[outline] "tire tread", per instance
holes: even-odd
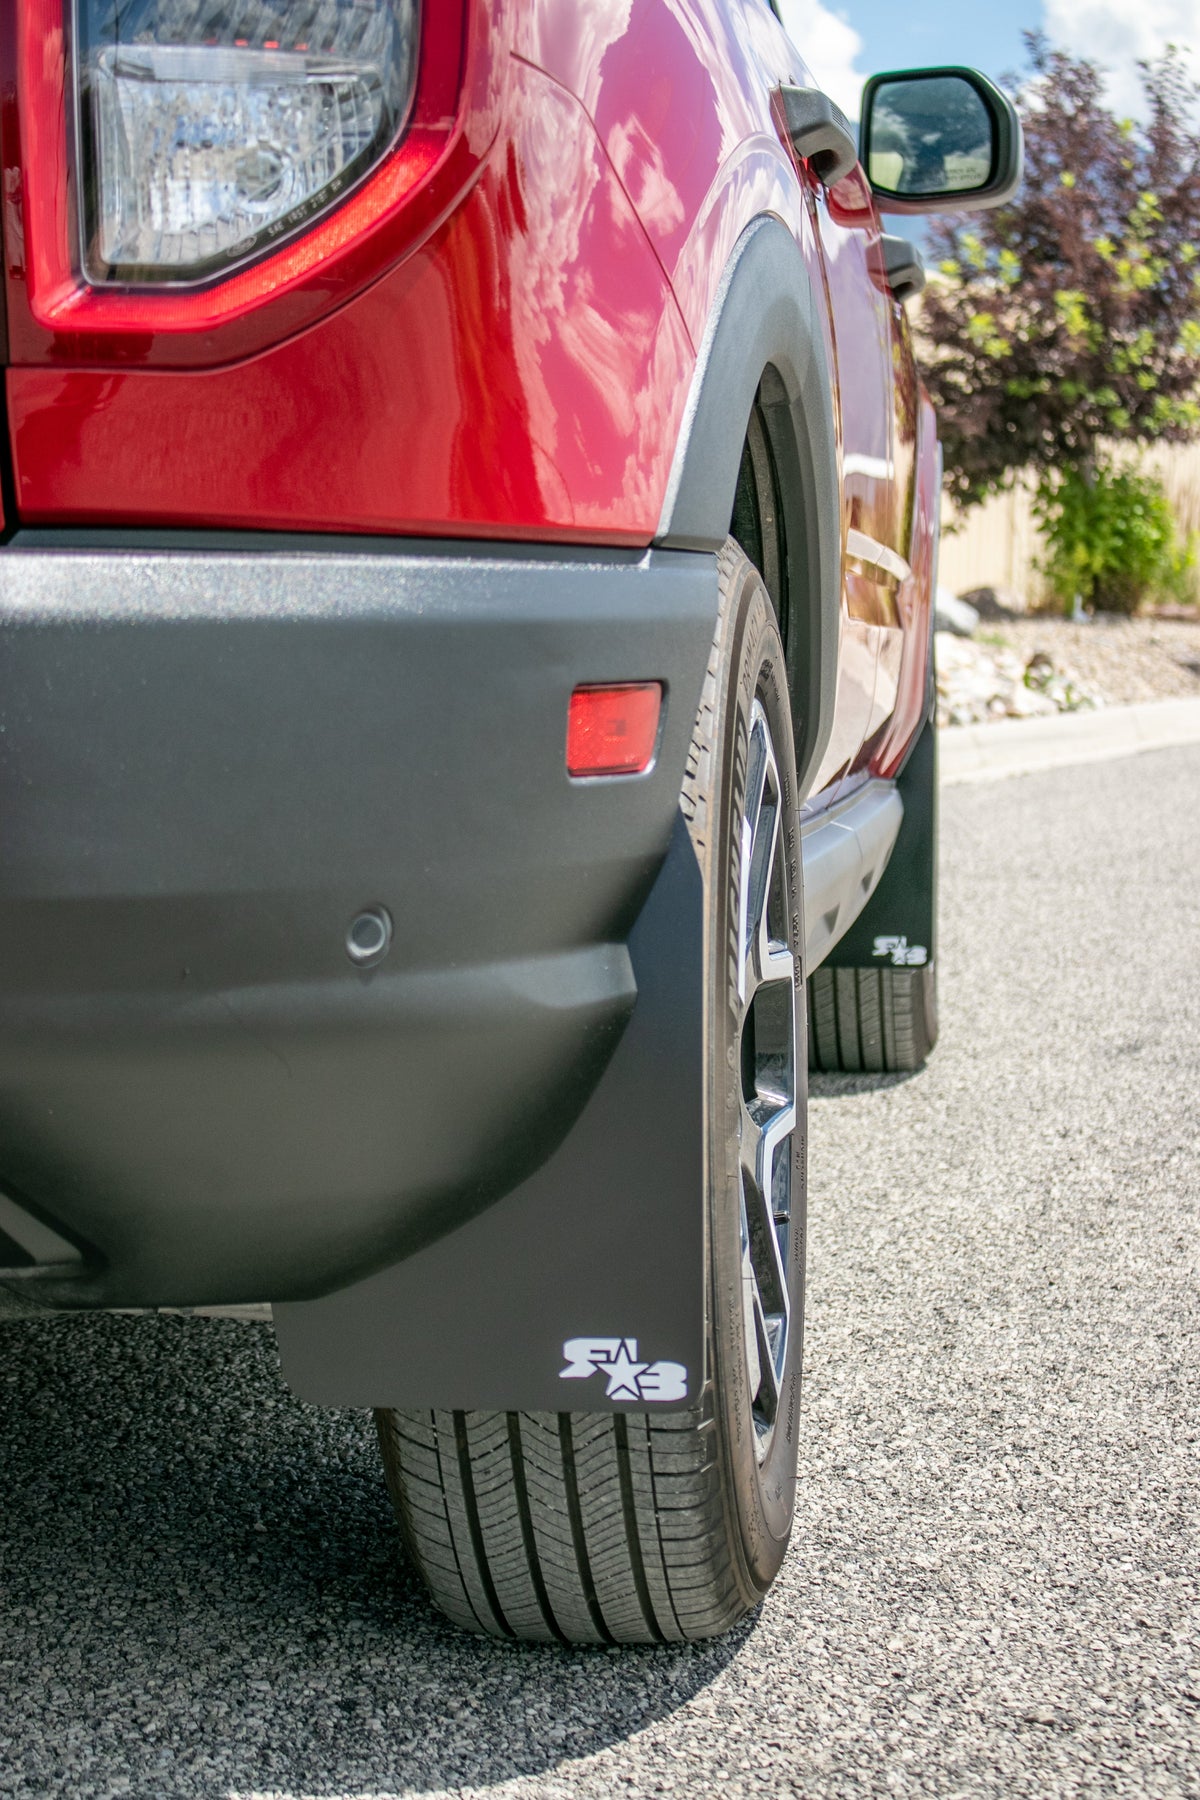
[[[936,979],[934,963],[916,968],[818,968],[808,978],[809,1068],[826,1072],[906,1072],[922,1068],[937,1040]]]
[[[672,1416],[552,1414],[418,1413],[382,1411],[377,1415],[384,1460],[409,1551],[439,1607],[461,1626],[492,1635],[580,1643],[662,1643],[707,1637],[729,1628],[747,1609],[734,1569],[707,1406]],[[443,1470],[442,1505],[431,1472],[435,1464]],[[698,1437],[707,1448],[697,1457],[693,1448]]]

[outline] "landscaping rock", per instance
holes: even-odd
[[[939,725],[970,725],[998,718],[1026,718],[1080,710],[1103,704],[1101,696],[1058,666],[1050,655],[1039,649],[1026,659],[1009,645],[980,643],[940,629],[934,634]]]
[[[972,606],[984,622],[1008,619],[1026,615],[1029,609],[1026,598],[1012,591],[997,587],[983,586],[965,592],[958,598]]]
[[[957,597],[948,589],[940,586],[936,589],[935,602],[935,624],[937,630],[949,632],[961,637],[972,638],[980,623],[980,614],[974,607],[964,600]]]

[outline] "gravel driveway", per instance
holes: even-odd
[[[180,1797],[428,1795],[633,1796],[1200,1796],[1200,1422],[1197,1093],[1200,1089],[1200,751],[1181,750],[946,793],[944,804],[943,1044],[919,1078],[823,1078],[814,1099],[807,1431],[795,1543],[778,1590],[750,1626],[718,1646],[595,1654],[497,1646],[461,1637],[430,1614],[398,1554],[367,1420],[300,1407],[279,1385],[268,1328],[231,1321],[114,1318],[0,1328],[0,1795]]]

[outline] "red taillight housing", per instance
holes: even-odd
[[[646,771],[652,764],[658,740],[663,692],[660,682],[647,682],[576,688],[569,702],[566,754],[567,773],[575,778],[637,774]]]
[[[79,205],[77,259],[86,283],[95,288],[197,287],[263,258],[334,210],[386,158],[403,132],[415,82],[418,0],[237,0],[236,7],[207,0],[75,0],[66,79],[76,121],[71,150]]]
[[[462,129],[470,0],[424,0],[418,11],[415,0],[368,0],[392,30],[390,90],[382,93],[375,118],[364,97],[377,72],[364,84],[334,33],[328,44],[288,46],[264,27],[262,41],[182,42],[175,15],[221,15],[190,0],[147,0],[138,8],[118,8],[109,0],[20,0],[16,31],[20,180],[14,197],[14,120],[4,121],[11,351],[13,361],[202,365],[235,360],[312,324],[427,236],[463,191],[486,146]],[[156,141],[146,97],[156,81],[174,87],[176,100],[246,81],[258,55],[258,130],[242,154],[230,140],[224,162],[214,156],[201,95],[192,108],[197,152],[188,165],[186,105],[177,106],[161,152],[176,163],[140,194],[100,195],[97,183],[113,182],[135,139],[142,157]],[[365,112],[357,147],[344,145],[345,165],[272,216],[271,184],[282,173],[263,121],[290,108],[298,119],[307,95],[311,113],[331,104]],[[223,239],[210,219],[190,252],[176,229],[180,195],[203,162],[210,188],[245,186],[248,200]],[[172,29],[120,41],[117,20],[129,12],[166,17]],[[274,0],[248,0],[241,13],[271,12]],[[408,51],[411,67],[398,57],[395,41]]]

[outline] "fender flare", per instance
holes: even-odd
[[[833,404],[834,386],[822,322],[823,308],[793,234],[776,217],[755,219],[740,235],[723,273],[700,348],[655,537],[655,545],[713,552],[723,544],[731,517],[747,424],[758,390],[777,467],[785,529],[789,607],[788,671],[794,717],[799,791],[803,798],[827,746],[832,728],[837,673],[841,579],[841,499]]]

